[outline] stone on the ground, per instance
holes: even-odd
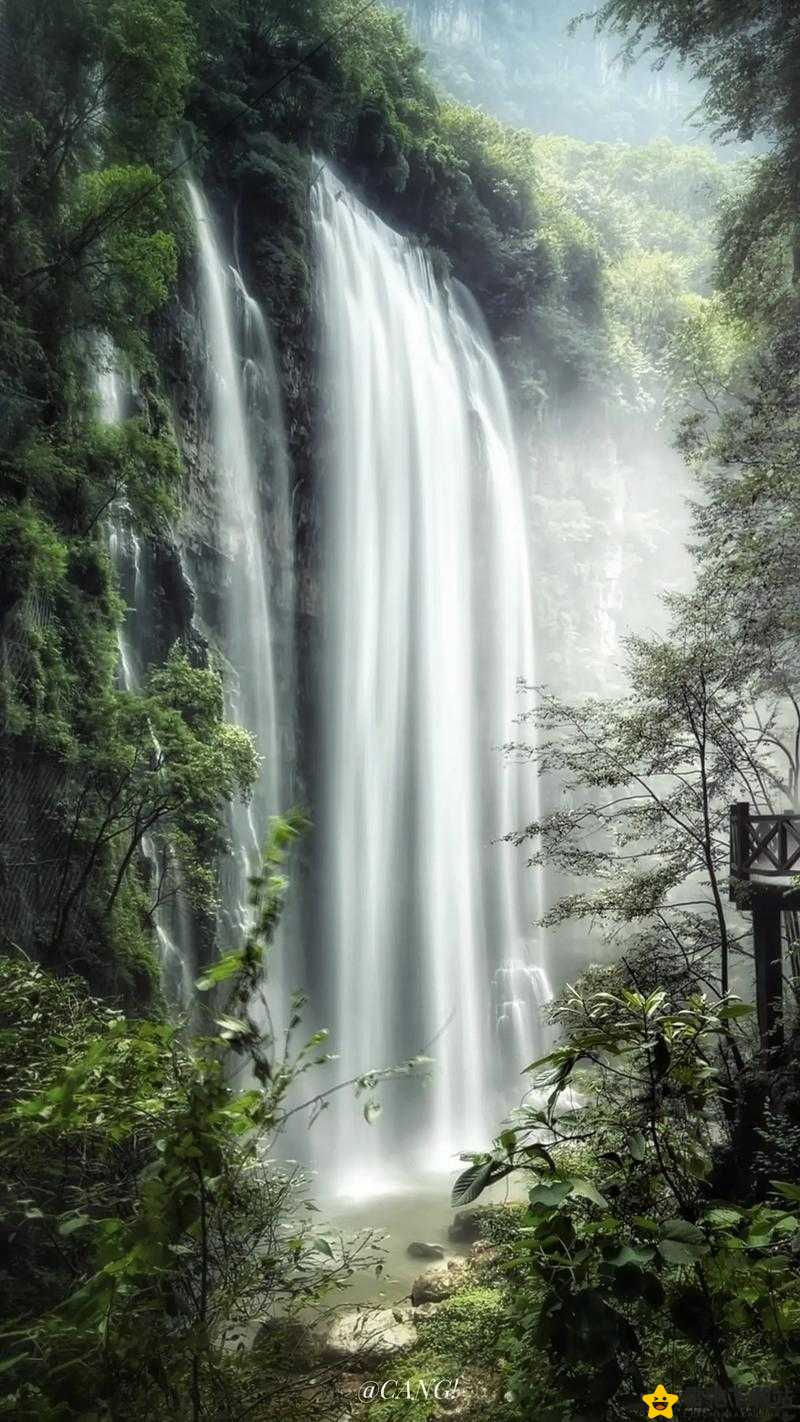
[[[490,1269],[495,1265],[501,1256],[501,1250],[489,1240],[478,1240],[469,1249],[469,1260],[483,1269]]]
[[[417,1343],[417,1332],[408,1310],[366,1309],[348,1310],[335,1320],[325,1340],[323,1354],[330,1361],[345,1362],[354,1368],[368,1365],[400,1355],[411,1349]]]
[[[418,1305],[412,1309],[412,1317],[415,1323],[429,1319],[437,1314],[440,1308],[440,1304],[431,1302]]]
[[[442,1260],[445,1256],[445,1249],[440,1245],[435,1243],[425,1242],[414,1242],[408,1245],[407,1252],[408,1257],[429,1260]]]
[[[412,1303],[416,1306],[426,1303],[436,1303],[450,1297],[464,1287],[467,1279],[467,1266],[464,1260],[450,1260],[445,1267],[433,1267],[427,1270],[415,1280],[412,1289]]]

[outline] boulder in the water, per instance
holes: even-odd
[[[443,1260],[445,1256],[445,1249],[439,1244],[428,1242],[414,1242],[408,1245],[407,1252],[408,1257],[425,1260]]]

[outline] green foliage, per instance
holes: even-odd
[[[194,60],[194,38],[184,0],[114,0],[107,7],[102,49],[108,109],[114,115],[112,130],[114,146],[140,160],[143,155],[169,152],[175,125],[181,118]]]
[[[716,1382],[730,1417],[742,1415],[733,1388],[762,1381],[792,1389],[800,1340],[800,1305],[795,1266],[799,1187],[796,1181],[797,1088],[793,1065],[794,1035],[781,1059],[751,1058],[752,1009],[727,995],[740,953],[750,989],[749,928],[726,904],[728,804],[741,798],[767,811],[797,802],[797,618],[792,579],[797,412],[797,143],[796,28],[780,5],[711,7],[612,0],[598,14],[638,44],[687,57],[710,84],[708,106],[721,131],[748,138],[758,131],[776,140],[771,156],[713,181],[713,160],[687,157],[680,203],[668,191],[683,180],[665,149],[648,173],[645,154],[619,155],[552,140],[551,180],[568,190],[601,244],[614,363],[634,375],[634,388],[686,414],[680,447],[700,476],[703,494],[696,510],[698,584],[691,596],[669,599],[669,633],[628,639],[625,698],[568,705],[544,691],[529,718],[537,736],[524,752],[564,790],[564,804],[512,838],[535,841],[532,862],[588,883],[563,895],[545,922],[584,919],[605,928],[623,954],[618,965],[592,970],[551,1009],[562,1043],[531,1070],[532,1105],[514,1113],[491,1153],[469,1157],[455,1199],[477,1199],[486,1185],[516,1171],[530,1173],[529,1210],[507,1269],[514,1333],[512,1390],[518,1416],[542,1416],[541,1388],[532,1388],[530,1358],[546,1350],[557,1418],[612,1416],[631,1384],[666,1373]],[[793,990],[797,985],[795,914],[785,914]],[[721,212],[721,240],[714,260],[711,216]],[[788,993],[784,1016],[791,1035],[794,1021]]]
[[[793,145],[796,137],[797,110],[796,105],[795,33],[781,4],[769,4],[756,12],[745,0],[732,0],[723,7],[698,7],[686,0],[606,0],[595,13],[600,25],[624,37],[628,54],[642,48],[688,61],[701,74],[707,85],[704,106],[720,137],[735,134],[747,140],[761,133]]]
[[[781,3],[769,3],[756,10],[743,0],[720,6],[698,7],[680,0],[607,0],[594,13],[600,27],[624,36],[628,55],[644,49],[659,56],[659,64],[671,55],[689,63],[705,84],[703,109],[717,137],[765,138],[772,148],[767,158],[753,163],[750,189],[730,204],[721,247],[722,278],[732,288],[739,312],[773,314],[797,270],[798,119],[797,38],[794,20]]]
[[[484,1204],[476,1207],[474,1211],[466,1211],[467,1215],[474,1223],[478,1239],[497,1245],[507,1244],[515,1238],[521,1221],[520,1216],[523,1206],[516,1203],[506,1202],[501,1204]]]
[[[292,1415],[298,1385],[268,1346],[250,1353],[239,1346],[253,1326],[279,1319],[283,1328],[314,1311],[359,1268],[375,1267],[380,1257],[369,1233],[352,1242],[328,1235],[314,1221],[299,1174],[269,1163],[269,1146],[288,1115],[287,1096],[298,1076],[326,1058],[318,1035],[296,1048],[297,1013],[287,1036],[274,1037],[260,995],[265,963],[286,888],[281,868],[302,823],[295,817],[277,823],[268,853],[268,872],[253,882],[254,926],[243,952],[226,959],[226,998],[215,1005],[203,1034],[188,1039],[178,1027],[145,1019],[135,1021],[88,997],[84,986],[13,958],[0,959],[0,1043],[4,1087],[0,1107],[0,1152],[4,1164],[0,1227],[14,1248],[5,1255],[7,1298],[0,1408],[4,1415],[57,1419],[109,1415],[120,1419],[241,1416],[246,1406],[269,1418]],[[328,1400],[333,1374],[303,1382],[306,1405],[321,1408]],[[231,1084],[231,1066],[248,1064],[256,1086],[243,1094]]]
[[[508,1325],[507,1300],[503,1291],[471,1281],[460,1292],[441,1303],[430,1317],[420,1317],[417,1323],[419,1340],[412,1354],[382,1373],[381,1381],[386,1383],[386,1399],[369,1405],[365,1415],[373,1422],[400,1422],[405,1417],[417,1422],[433,1422],[447,1414],[448,1404],[433,1396],[435,1381],[459,1383],[457,1396],[468,1396],[471,1402],[481,1405],[483,1392],[493,1418],[506,1418],[505,1409],[498,1395],[498,1378]],[[428,1388],[428,1396],[421,1390],[420,1381]]]
[[[116,504],[127,507],[142,532],[154,535],[164,531],[176,510],[175,496],[181,465],[172,434],[154,435],[141,420],[129,420],[118,426],[88,423],[70,437],[42,434],[20,444],[6,466],[6,487],[12,496],[33,498],[64,534],[86,539],[101,532],[102,520]]]
[[[741,656],[729,586],[707,579],[691,596],[669,599],[673,625],[665,638],[628,637],[625,669],[630,689],[627,697],[568,704],[540,689],[533,709],[521,718],[537,730],[536,738],[514,745],[513,754],[529,758],[543,776],[557,773],[571,801],[509,838],[516,843],[535,842],[531,862],[589,881],[587,892],[570,892],[551,909],[545,921],[552,924],[575,918],[598,921],[614,932],[624,925],[636,925],[663,954],[677,947],[701,977],[728,990],[732,957],[739,947],[726,915],[729,804],[751,796],[754,782],[766,808],[794,798],[797,768],[789,722],[766,643],[745,660]]]
[[[490,1154],[474,1158],[466,1177],[480,1167],[529,1176],[529,1207],[507,1263],[515,1340],[511,1388],[520,1417],[537,1416],[542,1401],[538,1381],[532,1388],[528,1357],[541,1348],[548,1354],[556,1397],[585,1416],[605,1417],[610,1399],[668,1367],[664,1340],[676,1335],[682,1369],[715,1382],[726,1396],[730,1416],[737,1416],[734,1385],[747,1382],[789,1383],[800,1343],[800,1302],[792,1246],[800,1228],[797,1186],[775,1181],[768,1204],[743,1205],[714,1197],[711,1181],[714,1146],[728,1129],[731,1086],[722,1067],[745,1005],[728,998],[712,1006],[700,995],[674,1003],[663,989],[648,993],[609,984],[604,991],[590,985],[567,990],[555,1012],[563,1044],[529,1069],[534,1100],[546,1098],[546,1105],[520,1107]],[[590,1139],[591,1179],[574,1174],[569,1165],[574,1143]]]
[[[552,235],[543,229],[538,209],[538,179],[532,136],[512,130],[481,112],[438,99],[422,68],[422,57],[398,17],[377,6],[352,26],[341,26],[351,11],[337,0],[322,0],[301,15],[274,7],[255,15],[244,0],[227,8],[231,28],[222,42],[215,15],[199,17],[201,34],[206,37],[210,62],[200,70],[197,98],[189,112],[200,129],[217,120],[222,109],[230,118],[230,145],[215,151],[215,166],[222,174],[227,161],[246,179],[248,202],[264,211],[289,211],[289,230],[281,237],[264,235],[253,221],[253,237],[262,261],[275,263],[267,289],[275,291],[277,270],[294,272],[292,292],[296,294],[305,261],[305,243],[296,228],[296,180],[281,145],[323,153],[344,166],[390,220],[444,251],[455,274],[470,286],[495,330],[513,331],[545,301],[559,302],[574,288],[578,299],[588,298],[597,284],[592,237],[579,223]],[[302,51],[311,50],[325,32],[336,35],[330,46],[294,71],[261,113],[254,102],[269,75],[289,69]]]
[[[716,222],[723,207],[739,189],[739,168],[723,165],[707,148],[681,147],[663,139],[638,148],[620,144],[591,144],[558,137],[538,139],[535,148],[549,207],[555,202],[573,225],[579,221],[595,242],[602,271],[602,295],[593,315],[603,325],[607,348],[597,379],[605,391],[610,380],[622,378],[623,397],[634,406],[657,406],[674,380],[675,349],[686,321],[696,312],[698,296],[707,296],[715,261]]]
[[[686,261],[691,279],[699,285],[709,280],[714,262],[715,224],[721,205],[734,194],[741,196],[740,165],[724,165],[711,150],[696,144],[683,146],[663,139],[640,146],[580,142],[565,137],[549,136],[537,139],[536,150],[550,181],[562,187],[612,261],[631,251],[670,252]]]
[[[74,344],[81,334],[105,328],[140,361],[146,348],[141,319],[165,300],[175,275],[174,241],[164,227],[165,198],[155,185],[170,127],[180,112],[188,74],[189,36],[182,0],[139,0],[132,6],[117,0],[69,0],[55,9],[39,0],[30,5],[11,0],[4,15],[6,62],[15,79],[0,117],[5,174],[2,192],[2,249],[7,325],[12,338],[3,355],[2,384],[16,399],[41,398],[44,418],[65,410]],[[131,143],[135,143],[135,165],[126,162]],[[18,357],[26,352],[35,357],[32,368]],[[119,132],[114,129],[116,114],[123,114]]]
[[[133,355],[142,350],[142,327],[148,316],[165,303],[177,276],[176,239],[159,225],[164,221],[167,204],[163,191],[156,187],[156,173],[148,166],[109,167],[97,172],[82,172],[76,182],[64,238],[82,274],[83,307],[74,311],[72,330],[103,328],[109,332],[121,350]],[[91,251],[89,270],[84,270],[83,257]]]
[[[213,908],[216,883],[207,868],[225,845],[220,810],[237,795],[248,797],[260,765],[250,735],[223,720],[222,684],[217,672],[193,666],[177,646],[164,666],[152,672],[144,695],[113,691],[95,705],[86,741],[77,745],[70,756],[70,802],[75,808],[58,891],[52,906],[51,950],[63,946],[73,915],[88,900],[104,916],[112,915],[127,876],[133,874],[145,837],[170,841],[180,857],[185,890],[201,907]]]
[[[0,586],[0,607],[5,614],[25,597],[36,593],[46,596],[53,592],[67,572],[67,549],[50,524],[28,503],[0,510],[0,544],[4,550],[3,565]]]
[[[59,5],[11,0],[3,14],[4,95],[0,113],[0,288],[0,499],[3,760],[25,785],[25,763],[36,763],[39,784],[29,813],[39,817],[44,875],[26,908],[25,947],[55,951],[105,984],[149,994],[152,975],[152,895],[141,861],[142,811],[156,834],[167,800],[174,809],[170,824],[189,891],[205,904],[214,900],[213,854],[222,840],[217,823],[226,796],[249,784],[246,749],[217,722],[201,757],[180,734],[165,685],[135,703],[117,693],[117,628],[124,615],[107,554],[107,520],[123,516],[140,534],[162,539],[175,512],[181,463],[150,349],[150,324],[175,290],[180,219],[162,173],[172,159],[176,124],[183,111],[195,52],[184,0],[68,0]],[[137,378],[136,417],[114,427],[97,421],[90,366],[102,342],[113,345],[122,366]],[[152,762],[156,721],[170,744],[171,779]],[[103,795],[121,792],[130,813],[105,817]]]
[[[430,1319],[420,1321],[421,1345],[427,1353],[434,1354],[443,1361],[450,1360],[462,1366],[467,1363],[473,1366],[491,1367],[496,1360],[499,1344],[506,1322],[503,1309],[503,1296],[499,1290],[482,1287],[473,1287],[445,1300]]]
[[[688,295],[684,297],[682,318],[675,329],[666,358],[670,405],[685,417],[690,409],[705,413],[710,409],[719,414],[741,389],[746,360],[752,350],[753,334],[751,325],[733,312],[728,301],[718,292],[710,297]]]

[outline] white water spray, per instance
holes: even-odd
[[[285,743],[291,732],[290,688],[285,667],[282,689],[276,671],[275,603],[290,613],[292,569],[290,554],[273,577],[267,552],[271,534],[288,550],[288,463],[276,366],[267,325],[258,304],[249,296],[239,271],[224,262],[208,206],[195,181],[187,184],[194,218],[200,264],[200,297],[209,368],[212,433],[218,494],[218,534],[224,565],[222,638],[228,665],[226,680],[227,717],[253,734],[264,765],[250,803],[235,802],[231,812],[232,855],[223,869],[223,930],[238,947],[249,923],[248,878],[259,868],[270,816],[286,808]],[[270,496],[271,531],[266,524],[266,494]],[[262,478],[264,460],[269,464],[269,479]]]
[[[520,1095],[519,1072],[536,1053],[542,1031],[539,1005],[549,994],[544,966],[531,939],[533,877],[511,847],[492,842],[530,817],[536,793],[531,773],[505,763],[497,748],[512,735],[518,677],[533,677],[532,584],[522,486],[505,389],[480,315],[463,289],[437,283],[427,257],[367,211],[335,176],[323,171],[315,183],[313,199],[321,314],[323,376],[329,404],[324,444],[323,805],[322,840],[325,936],[334,1045],[343,1051],[343,1077],[427,1051],[436,1060],[429,1091],[393,1098],[378,1127],[340,1143],[335,1173],[346,1190],[349,1175],[378,1187],[402,1170],[450,1165],[458,1151],[484,1147],[501,1113]],[[503,977],[526,991],[505,991]]]

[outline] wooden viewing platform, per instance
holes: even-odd
[[[730,898],[742,912],[753,912],[753,926],[757,1013],[762,1047],[766,1050],[779,1049],[783,1043],[783,978],[782,913],[800,908],[800,813],[751,814],[749,802],[738,802],[730,807]]]

